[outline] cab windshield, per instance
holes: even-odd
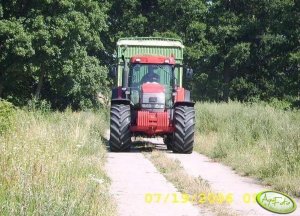
[[[137,87],[139,88],[143,83],[152,82],[160,83],[160,84],[165,86],[166,87],[171,86],[172,69],[171,65],[164,64],[166,65],[158,64],[134,64],[130,67],[129,80],[129,86],[132,87]]]

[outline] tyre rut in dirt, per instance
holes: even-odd
[[[194,139],[195,115],[195,112],[194,107],[180,106],[179,106],[175,108],[174,115],[174,124],[175,130],[173,134],[173,145],[172,145],[174,154],[175,153],[183,153],[187,154],[192,153],[193,149]]]
[[[114,152],[129,151],[131,146],[131,140],[130,123],[131,121],[130,106],[126,105],[118,104],[120,105],[112,105],[110,115],[110,141],[109,139],[110,150]]]

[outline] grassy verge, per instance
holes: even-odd
[[[208,200],[210,194],[218,195],[212,191],[208,183],[203,180],[199,178],[195,178],[187,174],[187,172],[182,168],[180,163],[178,160],[174,160],[167,157],[162,152],[156,151],[151,152],[153,153],[145,153],[145,155],[154,165],[165,177],[169,181],[182,193],[188,195],[189,200],[202,207],[203,206],[212,211],[217,215],[228,216],[237,215],[227,208],[228,202],[227,204],[228,198],[222,198],[221,202],[217,204],[217,200],[216,196],[211,204]]]
[[[105,153],[105,147],[102,142],[102,135],[105,129],[105,118],[103,114],[87,113],[76,113],[69,111],[62,113],[53,113],[29,112],[18,110],[15,113],[10,129],[0,135],[0,215],[115,215],[115,206],[108,192],[109,180],[104,171]]]
[[[300,197],[300,111],[284,111],[267,106],[257,105],[249,105],[231,102],[227,104],[205,103],[197,103],[196,108],[197,130],[195,139],[195,150],[199,152],[221,161],[235,169],[242,174],[256,177],[262,180],[266,184],[270,185],[275,189],[295,195]]]

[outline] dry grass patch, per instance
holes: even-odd
[[[189,194],[191,198],[195,195],[206,194],[216,194],[212,190],[207,182],[200,178],[195,178],[187,174],[187,173],[181,165],[179,161],[171,159],[167,157],[162,152],[158,151],[154,151],[151,153],[145,153],[146,156],[154,165],[165,177],[169,181],[182,193]],[[213,212],[217,215],[228,216],[237,215],[228,208],[228,204],[201,204],[193,199],[195,204],[198,204],[199,206],[207,208]],[[197,200],[201,198],[197,198]]]

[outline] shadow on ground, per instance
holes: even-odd
[[[141,152],[151,152],[155,150],[167,152],[170,152],[167,149],[166,145],[162,142],[161,138],[138,138],[138,140],[134,138],[132,138],[132,144],[130,152],[132,153]],[[108,152],[110,152],[109,144],[109,140],[106,137],[102,136],[102,140],[105,145]]]

